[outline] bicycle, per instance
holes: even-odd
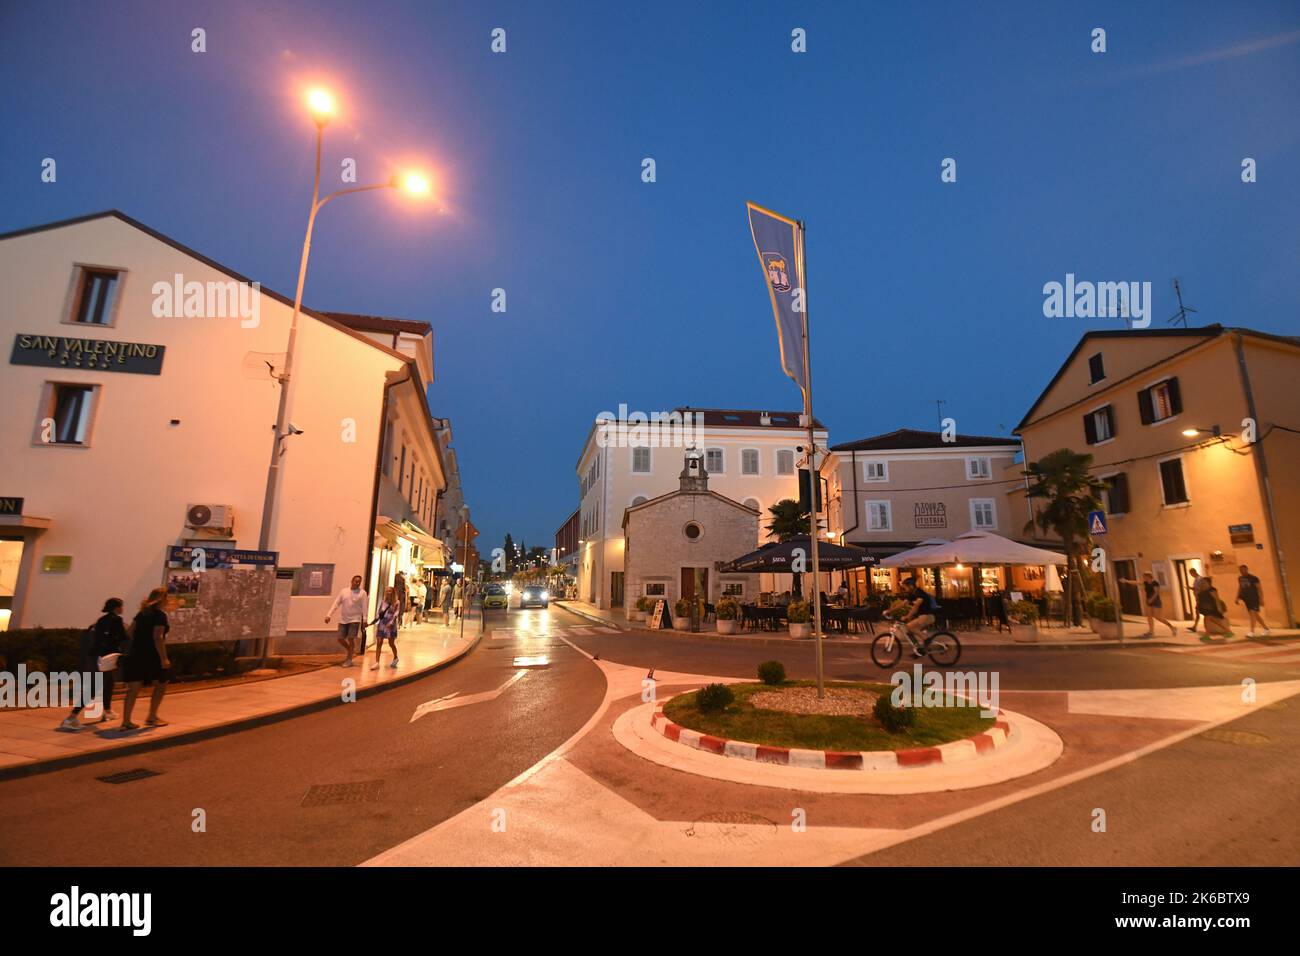
[[[871,656],[875,664],[883,669],[887,669],[897,664],[901,656],[905,640],[911,647],[915,658],[927,657],[935,666],[955,666],[961,655],[961,643],[952,633],[941,630],[933,631],[921,642],[901,620],[888,619],[889,630],[876,637],[871,646]]]

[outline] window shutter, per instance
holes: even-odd
[[[1111,477],[1110,504],[1112,513],[1119,514],[1126,514],[1129,510],[1129,492],[1126,474],[1121,473]]]
[[[1167,387],[1168,391],[1171,410],[1171,415],[1176,415],[1182,412],[1182,408],[1181,397],[1178,379],[1174,376],[1165,383]]]
[[[1092,412],[1083,416],[1085,435],[1087,444],[1092,445],[1097,443],[1097,437],[1095,423]]]
[[[1150,389],[1144,389],[1138,393],[1138,398],[1141,424],[1150,424],[1154,419],[1152,397]]]

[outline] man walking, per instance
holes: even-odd
[[[1203,617],[1200,610],[1202,592],[1211,586],[1210,578],[1200,575],[1196,567],[1192,567],[1187,570],[1191,580],[1191,585],[1193,592],[1193,625],[1188,629],[1190,633],[1196,633],[1197,624]]]
[[[362,577],[356,574],[351,580],[350,587],[340,591],[325,617],[325,623],[329,624],[336,611],[340,611],[340,622],[338,626],[338,640],[346,653],[346,657],[339,666],[352,666],[354,662],[354,640],[359,636],[368,606],[368,595],[362,588]],[[364,646],[361,653],[364,657]]]
[[[1262,617],[1261,610],[1263,602],[1261,582],[1258,577],[1250,573],[1247,565],[1243,564],[1239,566],[1238,590],[1235,603],[1245,605],[1249,615],[1248,636],[1256,637],[1256,625],[1266,633],[1270,631]]]

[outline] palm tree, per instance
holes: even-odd
[[[798,537],[810,535],[811,512],[801,506],[799,501],[792,499],[783,499],[768,508],[772,519],[766,529],[779,541],[788,541]],[[793,573],[792,594],[802,597],[802,573]]]
[[[1082,590],[1074,586],[1075,582],[1084,580],[1080,546],[1086,546],[1090,539],[1087,521],[1089,512],[1102,509],[1101,494],[1107,486],[1089,473],[1094,456],[1062,448],[1050,453],[1027,467],[1023,473],[1031,482],[1026,494],[1029,499],[1042,499],[1043,505],[1025,527],[1026,532],[1032,530],[1036,524],[1045,531],[1053,531],[1060,536],[1067,559],[1067,603],[1073,623],[1081,623]]]

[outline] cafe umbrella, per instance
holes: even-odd
[[[811,546],[810,536],[802,535],[783,541],[769,543],[724,565],[722,571],[752,573],[799,573],[811,571],[809,555]],[[863,549],[851,546],[842,546],[819,541],[819,558],[820,570],[838,570],[868,566],[876,563],[876,558]]]

